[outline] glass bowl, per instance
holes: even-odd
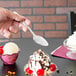
[[[76,59],[76,48],[70,47],[67,45],[67,40],[68,39],[64,40],[63,45],[70,51],[66,53],[66,56],[72,59]]]

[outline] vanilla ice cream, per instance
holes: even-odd
[[[72,35],[67,38],[67,42],[66,45],[71,48],[76,49],[76,30]]]
[[[3,48],[4,53],[3,54],[3,55],[10,54],[10,55],[14,53],[18,53],[19,51],[19,47],[17,46],[18,45],[13,42],[9,42],[5,44]]]

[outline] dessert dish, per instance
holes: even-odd
[[[73,50],[76,50],[76,31],[71,35],[64,41],[64,45]]]
[[[76,59],[76,30],[74,33],[65,40],[64,41],[64,47],[65,45],[68,50],[69,50],[66,54],[66,56],[72,59]]]
[[[12,42],[9,42],[7,43],[3,46],[0,47],[1,61],[2,59],[3,63],[9,65],[14,64],[17,58],[20,51],[19,48],[16,43]]]
[[[28,63],[28,64],[25,65],[24,68],[25,75],[30,76],[49,76],[53,74],[56,70],[56,68],[57,68],[55,64],[51,62],[51,60],[48,54],[45,53],[39,49],[39,50],[34,52],[34,54],[30,56]]]

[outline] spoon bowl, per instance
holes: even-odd
[[[48,46],[49,45],[47,41],[41,36],[37,35],[35,35],[34,37],[33,35],[33,40],[38,44],[39,44],[43,46]]]

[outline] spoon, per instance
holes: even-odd
[[[21,23],[26,26],[33,36],[33,40],[38,44],[44,46],[48,46],[49,44],[46,40],[46,39],[41,36],[35,34],[30,27],[23,22]],[[18,14],[15,10],[13,13]]]
[[[24,24],[29,30],[33,36],[33,40],[38,44],[44,46],[48,46],[49,44],[46,40],[46,39],[41,36],[35,34],[30,27],[23,22],[23,26]]]

